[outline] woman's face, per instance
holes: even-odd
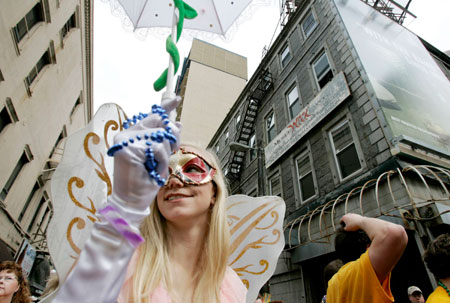
[[[19,286],[18,281],[16,276],[13,272],[9,272],[6,270],[4,270],[0,272],[0,298],[3,297],[8,297],[13,295],[19,288]]]
[[[203,219],[208,219],[210,206],[215,203],[215,189],[212,180],[216,170],[210,165],[198,151],[192,148],[182,147],[178,152],[171,157],[169,165],[170,177],[169,175],[167,184],[161,188],[157,196],[157,205],[162,215],[170,222],[176,222],[181,223],[181,220],[189,221]]]

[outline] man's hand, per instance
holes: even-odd
[[[356,231],[362,228],[361,227],[362,222],[364,219],[365,218],[360,215],[351,213],[348,214],[347,214],[342,217],[340,222],[344,224],[344,230],[347,231]]]

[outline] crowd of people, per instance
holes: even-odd
[[[114,145],[108,153],[114,157],[114,187],[105,207],[98,211],[99,218],[73,269],[60,287],[52,303],[148,302],[155,303],[200,302],[241,303],[246,302],[246,288],[238,276],[227,264],[230,251],[230,233],[228,229],[225,202],[227,195],[227,189],[220,165],[214,154],[198,147],[179,143],[180,124],[170,121],[167,116],[180,102],[179,97],[152,109],[152,113],[116,136]],[[402,226],[383,220],[347,213],[341,220],[342,228],[338,230],[335,239],[336,259],[325,268],[324,280],[328,288],[322,302],[334,303],[369,302],[394,302],[390,287],[391,273],[406,248],[408,237]],[[425,263],[438,280],[439,287],[427,298],[429,303],[450,302],[449,234],[445,234],[436,238],[429,246],[424,255]],[[0,266],[0,303],[30,303],[30,295],[26,279],[18,265],[13,262],[2,262]],[[423,293],[416,285],[406,290],[411,302],[424,302]]]

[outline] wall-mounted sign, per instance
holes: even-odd
[[[36,256],[36,251],[26,239],[23,239],[22,243],[15,258],[15,262],[20,265],[21,265],[23,273],[27,278],[30,273]]]
[[[327,84],[319,93],[295,118],[291,120],[285,128],[265,147],[265,153],[266,167],[268,168],[323,119],[338,105],[350,95],[350,91],[343,72],[341,72],[335,76],[332,81]]]
[[[336,6],[369,79],[387,123],[387,129],[391,134],[392,138],[406,138],[416,144],[445,154],[450,155],[450,83],[442,71],[417,36],[399,24],[360,1],[351,1],[335,0]]]

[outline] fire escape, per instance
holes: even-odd
[[[361,0],[381,13],[385,15],[397,23],[402,24],[406,17],[407,13],[415,18],[417,17],[408,11],[409,6],[412,0],[407,0],[406,6],[404,6],[393,0]]]
[[[264,70],[259,76],[250,90],[245,101],[241,122],[239,123],[235,137],[235,142],[248,146],[250,138],[254,131],[254,126],[256,121],[258,110],[264,98],[273,86],[272,74],[268,70]],[[245,159],[246,151],[240,151],[230,150],[230,154],[229,171],[228,175],[231,180],[237,180],[240,175],[242,165]]]

